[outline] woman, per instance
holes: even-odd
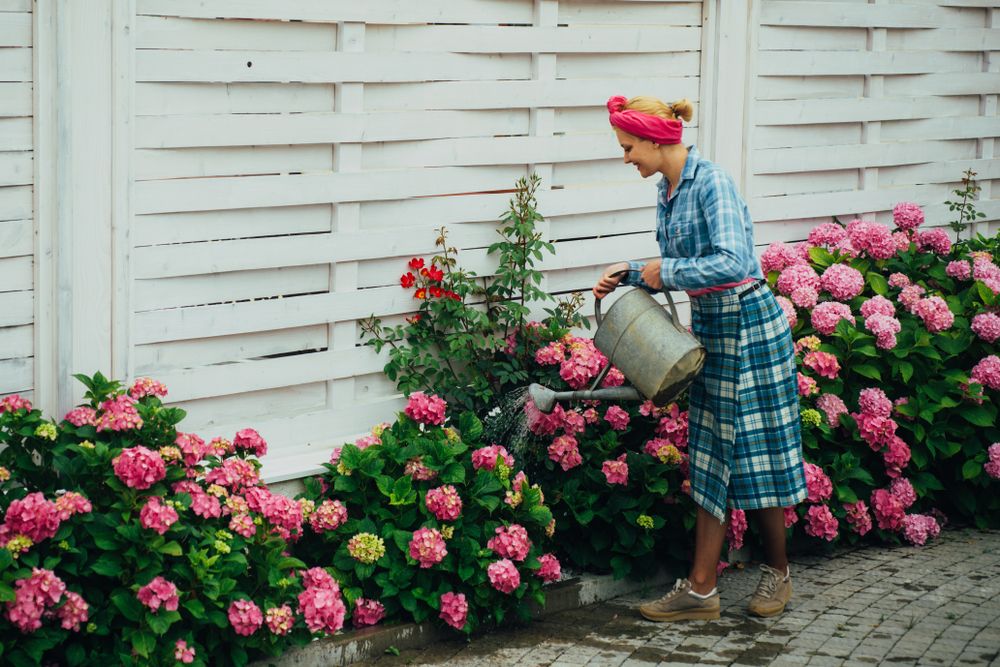
[[[698,506],[694,558],[687,579],[678,579],[673,589],[659,600],[639,606],[643,617],[657,621],[719,618],[716,568],[725,536],[727,506],[747,510],[759,525],[765,554],[761,580],[748,608],[751,614],[769,617],[783,612],[792,591],[785,546],[784,507],[797,504],[807,496],[801,453],[800,417],[793,343],[786,317],[767,286],[754,252],[753,225],[747,208],[730,177],[719,166],[701,157],[695,147],[681,144],[682,122],[692,118],[692,105],[687,99],[669,105],[651,97],[615,97],[608,100],[609,117],[623,151],[625,164],[634,164],[643,179],[658,173],[657,234],[661,258],[648,263],[622,262],[609,267],[592,290],[601,299],[622,283],[650,290],[686,290],[691,298],[692,330],[708,351],[705,366],[689,390],[689,442],[691,494]]]

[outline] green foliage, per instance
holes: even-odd
[[[961,201],[953,201],[949,200],[944,202],[949,207],[949,211],[958,213],[958,218],[949,223],[953,231],[955,231],[958,239],[961,239],[962,232],[966,229],[968,225],[973,223],[978,219],[985,218],[985,214],[976,210],[974,203],[981,189],[975,179],[976,173],[970,168],[964,172],[962,180],[962,188],[958,188],[952,191]]]

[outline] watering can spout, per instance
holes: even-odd
[[[539,411],[546,414],[550,413],[554,408],[557,401],[586,400],[606,400],[610,401],[633,400],[645,400],[635,387],[623,386],[592,390],[582,390],[558,392],[537,383],[529,385],[529,396]]]

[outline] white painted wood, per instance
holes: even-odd
[[[825,99],[788,101],[759,100],[755,103],[757,126],[774,125],[841,123],[856,121],[892,120],[973,115],[978,111],[978,101],[974,96],[962,97],[927,96],[923,97],[901,97]]]
[[[0,12],[32,12],[32,0],[0,0]]]
[[[947,9],[898,3],[869,4],[859,3],[782,1],[770,0],[762,5],[761,24],[804,26],[886,28],[935,28],[956,22],[966,22],[961,13],[951,11]]]
[[[915,75],[893,76],[885,81],[885,95],[964,95],[988,93],[994,94],[1000,92],[1000,73],[988,72],[961,72],[943,74],[933,73]]]
[[[530,23],[530,3],[501,0],[426,0],[417,4],[404,0],[383,0],[361,3],[351,0],[298,0],[292,4],[282,0],[213,0],[210,4],[200,0],[138,0],[138,13],[145,15],[180,16],[203,18],[232,18],[278,20],[294,20],[331,23],[342,21],[364,22],[377,24],[398,23]]]
[[[0,82],[0,117],[23,116],[29,116],[32,112],[32,85],[28,83],[22,83]]]
[[[933,52],[913,52],[897,51],[893,52],[821,51],[782,52],[776,51],[760,52],[758,74],[764,76],[837,76],[857,74],[914,74],[970,71],[978,61],[978,54]]]
[[[138,149],[134,155],[136,180],[146,180],[216,176],[258,175],[326,171],[331,171],[333,162],[330,147],[326,145],[302,145],[298,146],[247,146],[216,148],[165,149]]]
[[[32,276],[32,256],[12,257],[0,258],[0,292],[29,290],[33,288]]]
[[[701,3],[688,1],[678,2],[610,2],[579,0],[570,0],[559,2],[558,23],[572,25],[580,24],[619,25],[650,25],[659,24],[675,26],[701,26]]]
[[[0,118],[0,151],[19,151],[30,150],[32,147],[32,123],[31,118]]]
[[[0,359],[0,394],[20,393],[31,390],[33,385],[34,365],[33,358],[21,358],[19,359]]]
[[[851,28],[839,27],[835,28],[808,26],[786,26],[760,25],[758,46],[762,50],[776,50],[780,51],[797,50],[833,50],[837,51],[850,49],[865,50],[867,40],[867,30],[861,27]]]
[[[926,50],[949,51],[979,51],[1000,50],[1000,30],[993,28],[950,28],[908,31],[891,31],[887,37],[887,48],[894,50]]]
[[[32,190],[31,186],[16,186],[0,188],[0,221],[5,221],[29,218],[32,216]]]
[[[528,78],[530,62],[525,56],[513,55],[434,53],[380,53],[312,52],[306,53],[259,51],[195,51],[141,50],[136,53],[136,81],[193,82],[295,82],[320,83],[349,82],[392,82],[442,80],[487,80]]]
[[[246,83],[242,84],[208,83],[150,83],[136,82],[136,112],[137,116],[173,114],[250,113],[292,113],[328,111],[333,107],[334,85],[275,83]]]
[[[268,415],[281,415],[288,418],[321,410],[325,407],[325,383],[311,383],[260,391],[238,393],[198,400],[174,402],[170,404],[189,412],[184,424],[185,429],[200,433],[204,431],[219,434],[227,431],[230,439],[237,430],[258,423]],[[287,449],[296,447],[298,443],[293,439],[270,440],[268,458],[275,454],[281,456]]]
[[[0,153],[0,187],[6,186],[29,185],[34,181],[32,171],[33,167],[32,153],[28,151],[13,153]]]
[[[112,377],[134,378],[133,346],[131,342],[133,311],[131,300],[133,288],[133,250],[132,246],[133,212],[132,201],[135,176],[133,132],[135,71],[134,67],[135,37],[135,0],[120,0],[113,4],[111,14],[112,25],[111,80],[112,114],[111,131],[112,169],[110,194],[111,254],[113,265],[111,280],[112,290],[110,364]]]
[[[30,355],[33,347],[33,326],[27,325],[28,326],[6,327],[0,327],[0,359],[8,359],[19,358]]]
[[[56,212],[57,165],[59,153],[56,149],[58,134],[56,116],[57,62],[57,23],[54,3],[41,3],[33,17],[32,36],[35,85],[21,84],[20,95],[25,95],[29,113],[33,112],[33,147],[38,156],[48,156],[33,163],[34,254],[33,293],[26,294],[14,305],[15,311],[28,312],[28,322],[34,321],[32,353],[35,361],[33,383],[37,407],[49,415],[57,412],[61,380],[58,363],[56,307],[56,262],[55,243],[57,224]]]
[[[19,292],[0,292],[0,327],[7,327],[29,325],[33,322],[33,293],[29,291]],[[42,327],[36,327],[36,334],[38,329]]]
[[[0,47],[31,47],[32,16],[29,12],[21,13],[5,13],[0,13]]]
[[[280,51],[287,52],[332,50],[336,48],[336,31],[324,24],[280,21],[197,19],[157,16],[137,16],[135,46],[141,49],[198,49]]]
[[[759,150],[752,153],[753,170],[758,174],[832,170],[851,168],[865,168],[926,162],[929,155],[934,155],[937,159],[948,160],[963,158],[975,158],[975,147],[965,147],[960,142],[944,141],[901,142],[897,143],[876,143],[827,147],[784,148]]]
[[[17,220],[13,221],[0,222],[0,258],[24,256],[29,256],[33,254],[33,222],[29,220]]]
[[[32,48],[1,48],[0,53],[0,82],[32,82]]]
[[[146,215],[136,216],[134,223],[134,239],[136,246],[154,245],[267,236],[290,235],[331,231],[329,205],[281,207],[220,211]]]

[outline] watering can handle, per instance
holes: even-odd
[[[668,290],[662,290],[667,299],[668,304],[670,308],[673,326],[683,333],[687,333],[680,323],[679,317],[673,300]],[[601,298],[595,298],[595,320],[598,327],[600,327],[603,319],[601,311]],[[631,269],[624,269],[609,275],[609,277],[616,277],[628,273]]]

